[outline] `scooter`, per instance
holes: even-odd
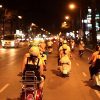
[[[60,70],[60,71],[63,77],[65,77],[69,76],[71,68],[71,66],[67,63],[63,63],[62,65],[61,63]]]
[[[22,84],[22,89],[20,97],[20,100],[42,100],[43,94],[42,90],[39,89],[39,83],[41,82],[38,81],[36,76],[35,75],[34,71],[26,71],[25,74],[26,75],[22,77],[25,77],[21,80]]]

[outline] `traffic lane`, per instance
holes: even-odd
[[[21,69],[22,62],[24,55],[27,51],[27,48],[18,48],[20,49],[15,49],[14,53],[13,51],[12,53],[12,49],[5,49],[8,51],[3,54],[8,56],[6,56],[1,60],[0,61],[1,65],[0,66],[0,80],[1,78],[0,83],[0,98],[2,98],[2,100],[7,100],[7,98],[11,98],[10,99],[19,97],[19,96],[21,89],[21,83],[19,82],[21,78],[22,77],[17,76],[19,72]]]
[[[85,51],[82,58],[80,58],[78,54],[78,50],[77,49],[75,53],[74,51],[74,56],[73,61],[77,66],[77,71],[78,69],[80,74],[81,72],[80,76],[82,76],[81,78],[81,80],[83,76],[84,77],[83,79],[85,80],[82,80],[83,85],[87,86],[88,87],[92,89],[88,90],[92,93],[90,94],[93,95],[96,99],[96,97],[100,99],[100,88],[93,86],[93,81],[89,81],[90,77],[89,68],[90,65],[88,64],[89,60],[88,62],[88,57],[90,57],[93,52],[92,52],[88,50]],[[87,88],[83,90],[85,90],[87,89],[89,88],[83,87],[85,88]]]
[[[90,79],[90,75],[89,68],[90,64],[87,63],[89,63],[88,58],[89,57],[90,57],[93,52],[89,51],[86,51],[81,59],[80,57],[76,55],[77,56],[73,59],[77,66],[77,67],[82,75],[83,77],[84,75],[85,80],[82,82],[87,85],[86,86],[90,87],[93,91],[92,90],[93,94],[95,91],[96,97],[97,95],[100,99],[100,88],[96,86],[92,86],[94,85],[92,80],[91,82],[89,79]],[[77,53],[76,52],[76,54],[77,54]],[[76,59],[77,59],[77,60],[76,61]]]
[[[100,98],[100,89],[98,87],[94,87],[93,85],[93,81],[88,80],[90,79],[89,68],[88,64],[86,63],[81,59],[79,60],[81,61],[75,60],[73,60],[73,63],[77,65],[75,66],[77,70],[76,69],[77,73],[75,74],[79,75],[80,82],[81,84],[81,88],[83,93],[86,94],[85,97],[86,98],[88,99],[86,100],[90,99],[88,100],[92,100],[92,99],[95,100],[99,100]],[[91,99],[90,98],[91,96]]]
[[[84,77],[82,72],[81,72],[79,68],[76,67],[78,67],[75,60],[75,63],[73,60],[72,63],[72,68],[70,76],[71,77],[63,78],[59,76],[57,76],[57,73],[59,73],[57,70],[57,55],[55,55],[57,50],[54,50],[54,53],[50,55],[49,54],[48,61],[47,65],[48,69],[46,73],[46,80],[44,88],[44,100],[62,100],[60,99],[64,100],[68,99],[69,100],[75,100],[73,99],[78,100],[99,100],[99,97],[90,87],[89,88],[85,82],[87,79],[88,81],[88,77],[86,80],[86,77]]]

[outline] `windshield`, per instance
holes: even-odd
[[[4,36],[3,40],[14,40],[14,35],[7,35],[5,36]]]

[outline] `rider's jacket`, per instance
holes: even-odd
[[[25,68],[23,74],[24,77],[26,71],[34,71],[35,73],[35,75],[39,81],[40,79],[40,70],[39,72],[40,68],[39,63],[39,58],[38,58],[35,56],[30,55],[32,56],[28,57],[27,58],[27,63],[25,64]],[[31,62],[33,63],[28,63]]]

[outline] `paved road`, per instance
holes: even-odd
[[[57,69],[57,48],[57,43],[54,44],[54,49],[53,53],[48,55],[47,67],[47,71],[45,72],[46,78],[43,93],[43,100],[100,100],[100,88],[95,88],[92,86],[92,82],[89,81],[89,75],[88,66],[89,68],[88,61],[88,56],[92,53],[88,52],[85,52],[82,59],[77,56],[78,54],[77,49],[73,54],[73,59],[71,59],[72,64],[72,68],[71,73],[69,77],[63,78],[62,77],[57,75],[59,73]],[[17,76],[20,70],[20,66],[21,66],[24,54],[26,53],[28,49],[24,46],[25,47],[14,49],[4,49],[0,48],[0,100],[15,100],[19,97],[21,89],[21,83],[19,82],[21,78],[22,77]]]
[[[92,82],[89,81],[89,75],[88,66],[89,68],[88,61],[88,56],[92,55],[91,54],[90,52],[85,52],[82,58],[80,58],[79,59],[77,50],[71,55],[73,55],[73,59],[71,59],[72,64],[72,68],[71,72],[70,77],[63,78],[59,76],[56,75],[60,73],[57,70],[57,65],[58,67],[57,62],[57,45],[55,42],[54,48],[55,46],[53,53],[48,56],[48,64],[47,62],[48,71],[46,73],[46,80],[44,90],[44,100],[100,100],[100,90],[99,92],[100,88],[98,91],[98,88],[93,89],[92,84],[93,86]]]

